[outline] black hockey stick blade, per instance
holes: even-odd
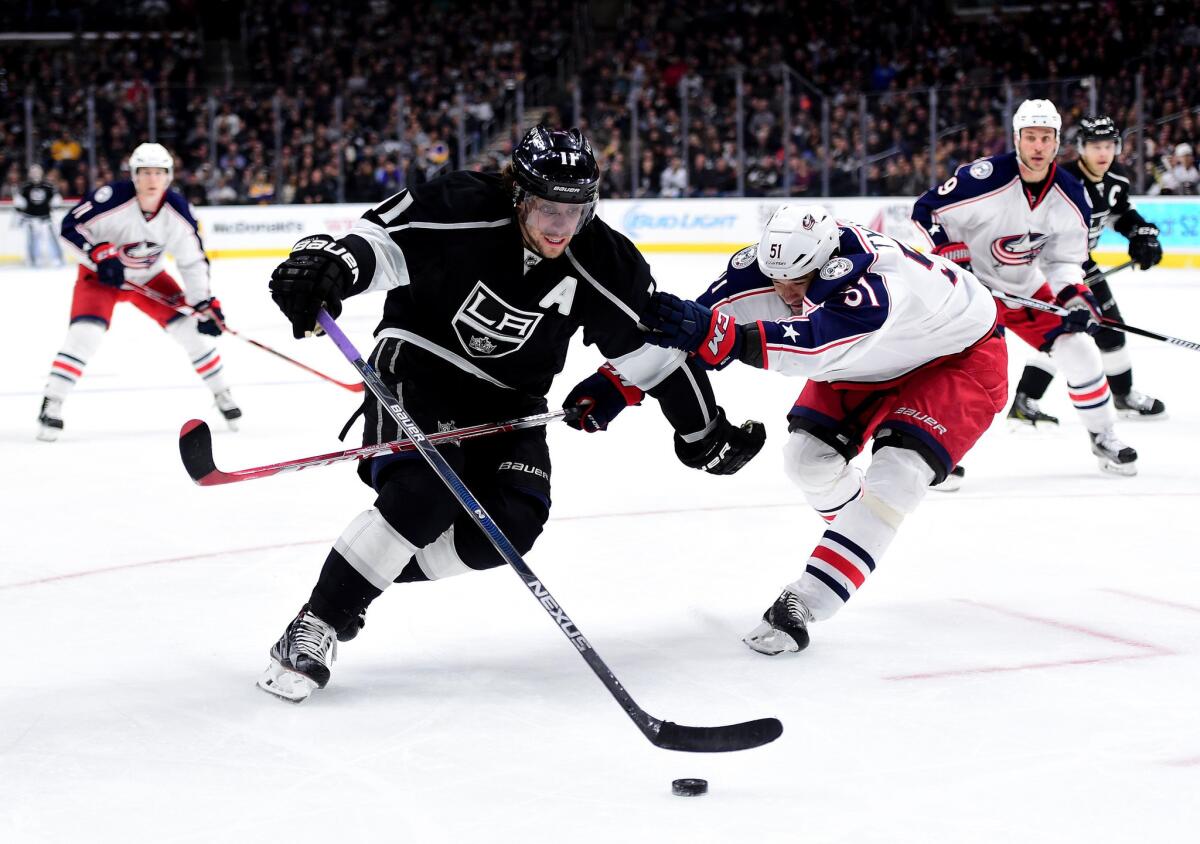
[[[713,727],[695,727],[679,725],[668,721],[662,722],[657,734],[649,737],[653,744],[663,749],[690,752],[732,752],[750,749],[767,744],[777,739],[782,733],[784,725],[776,718],[765,718],[732,725]]]
[[[179,445],[182,462],[190,477],[198,484],[203,484],[205,479],[220,473],[215,464],[212,451],[212,436],[208,424],[202,420],[190,419],[181,427]]]

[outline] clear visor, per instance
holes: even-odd
[[[568,237],[579,233],[593,217],[596,205],[596,200],[586,203],[567,203],[557,202],[537,197],[529,197],[521,204],[521,220],[527,228],[535,229],[551,237]]]

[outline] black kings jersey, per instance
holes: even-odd
[[[1095,249],[1106,224],[1111,224],[1117,232],[1128,238],[1134,228],[1146,222],[1134,207],[1130,199],[1131,186],[1128,173],[1121,164],[1114,163],[1100,181],[1094,181],[1082,168],[1078,158],[1063,167],[1082,182],[1091,202],[1092,209],[1089,233],[1089,252]]]
[[[53,202],[57,195],[57,188],[50,182],[44,180],[37,182],[28,182],[22,185],[19,190],[14,196],[14,207],[21,213],[30,217],[49,219]]]
[[[683,363],[684,354],[645,344],[638,317],[656,286],[647,263],[631,242],[597,217],[575,236],[562,256],[545,260],[525,248],[511,198],[500,176],[460,171],[394,195],[364,215],[342,241],[364,268],[353,293],[388,290],[377,338],[400,338],[399,361],[388,361],[389,369],[436,383],[440,389],[514,406],[529,398],[544,399],[555,375],[563,369],[570,340],[578,329],[630,381],[655,395],[678,432],[696,432],[709,426],[715,407],[705,373]]]

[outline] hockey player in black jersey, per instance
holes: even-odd
[[[388,291],[370,362],[424,431],[452,428],[543,412],[552,379],[563,367],[570,338],[578,331],[607,358],[610,393],[567,397],[582,412],[574,427],[594,430],[605,426],[609,400],[638,401],[642,389],[656,399],[675,432],[675,452],[685,465],[716,474],[734,473],[758,452],[766,438],[762,423],[731,424],[715,403],[705,370],[683,353],[644,344],[638,320],[656,286],[648,265],[631,242],[595,217],[600,172],[587,139],[577,130],[553,131],[539,125],[527,132],[502,175],[455,172],[396,194],[365,214],[345,237],[314,235],[302,239],[272,275],[270,291],[299,338],[315,332],[316,315],[322,305],[336,318],[346,297],[370,291]],[[259,686],[296,703],[327,683],[336,641],[353,639],[362,625],[366,606],[393,582],[427,581],[500,565],[504,561],[421,457],[412,452],[376,458],[360,466],[360,476],[378,492],[374,506],[358,515],[333,544],[311,596],[271,651],[271,663]],[[544,427],[512,432],[444,447],[443,454],[520,552],[528,551],[542,530],[550,510],[551,468]],[[365,402],[365,445],[397,439],[397,425],[372,397]]]
[[[59,194],[54,184],[45,178],[43,168],[36,163],[28,169],[28,179],[13,196],[13,206],[19,214],[18,220],[26,235],[28,265],[32,267],[48,266],[61,267],[64,262],[58,236],[51,218],[51,209]]]
[[[1092,205],[1089,236],[1089,252],[1095,249],[1106,223],[1129,240],[1129,257],[1143,271],[1162,261],[1163,253],[1158,239],[1159,229],[1144,219],[1130,202],[1130,180],[1125,168],[1114,161],[1121,149],[1121,136],[1111,117],[1102,115],[1082,119],[1076,141],[1079,158],[1063,167],[1083,182]],[[1093,335],[1101,351],[1107,377],[1118,413],[1127,418],[1164,418],[1164,402],[1133,389],[1132,365],[1124,332],[1104,327]],[[1048,356],[1042,355],[1026,365],[1007,417],[1021,424],[1058,424],[1057,418],[1043,412],[1038,405],[1054,376],[1055,366]],[[1092,291],[1101,305],[1102,316],[1117,320],[1123,320],[1108,281],[1102,279],[1091,284]],[[1086,276],[1099,275],[1099,267],[1090,255],[1084,266]]]

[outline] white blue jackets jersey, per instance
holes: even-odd
[[[972,270],[979,280],[992,289],[1030,297],[1046,282],[1055,294],[1067,285],[1083,281],[1083,264],[1087,259],[1091,206],[1081,181],[1054,163],[1039,196],[1029,198],[1022,184],[1015,152],[979,160],[959,168],[949,180],[918,198],[911,217],[934,246],[956,241],[965,242],[970,252]]]
[[[194,304],[211,297],[209,265],[195,218],[186,199],[176,191],[168,189],[159,210],[148,219],[139,206],[131,179],[105,184],[91,192],[64,217],[60,235],[77,251],[80,262],[94,272],[95,266],[88,254],[95,245],[106,242],[118,247],[127,280],[144,283],[163,271],[166,253],[170,252],[178,266],[188,304]]]
[[[725,273],[696,301],[733,316],[739,324],[758,323],[765,368],[820,381],[878,384],[903,376],[937,359],[961,352],[988,337],[996,327],[997,309],[994,297],[971,273],[938,256],[923,255],[907,245],[855,224],[839,220],[840,238],[836,255],[824,264],[807,289],[801,315],[795,315],[774,289],[771,280],[758,269],[754,245],[734,254]]]

